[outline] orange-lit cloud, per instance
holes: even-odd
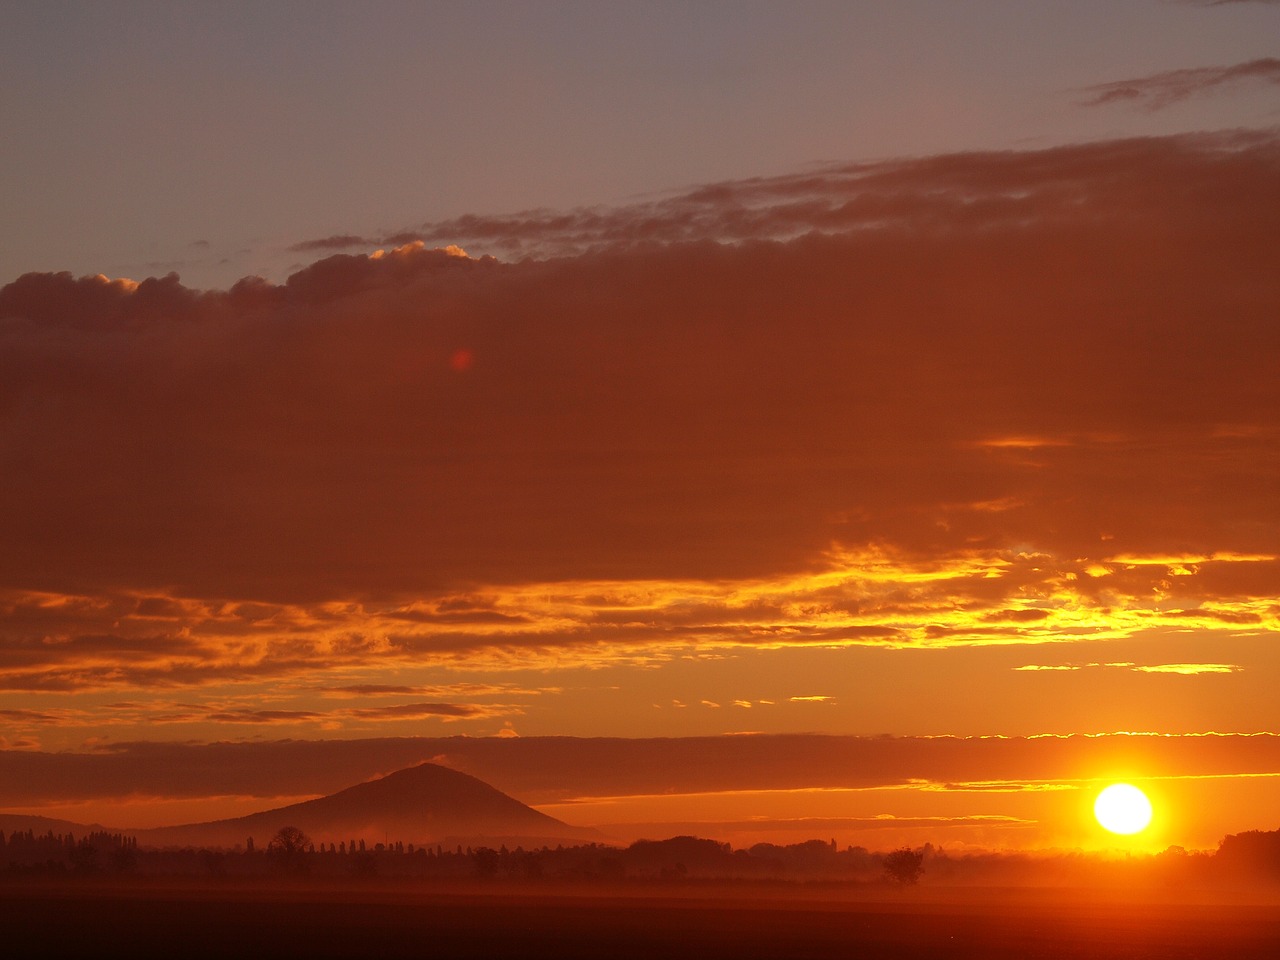
[[[418,686],[379,684],[356,684],[338,687],[323,687],[320,691],[324,697],[347,698],[407,695],[442,696],[475,696],[506,695],[533,696],[543,693],[560,692],[560,688],[546,687],[536,689],[524,688],[511,684],[454,683],[446,685]]]
[[[1161,673],[1182,675],[1186,676],[1231,674],[1242,670],[1240,666],[1232,664],[1214,663],[1175,663],[1140,665],[1129,662],[1108,663],[1028,665],[1015,667],[1015,671],[1074,671],[1093,668],[1108,668],[1129,670],[1140,673]]]
[[[447,721],[488,717],[505,717],[522,712],[518,706],[497,704],[418,702],[324,710],[274,709],[251,706],[244,702],[181,703],[172,701],[153,700],[113,703],[98,711],[70,708],[0,710],[0,721],[17,728],[138,726],[144,724],[159,726],[210,724],[238,726],[288,726],[311,725],[316,729],[332,730],[351,725],[408,720],[437,719]]]
[[[1216,644],[1278,632],[1280,381],[1274,375],[1280,295],[1280,140],[1269,134],[1225,134],[870,163],[715,185],[628,207],[422,224],[416,241],[368,255],[330,255],[276,285],[248,278],[227,291],[194,292],[173,276],[134,281],[30,273],[0,290],[0,690],[13,695],[10,743],[77,721],[103,736],[123,718],[301,726],[350,734],[369,722],[507,720],[560,681],[502,672],[656,665],[765,651],[860,648],[912,652],[1195,636],[1203,648],[1123,656],[1150,669],[1247,664]],[[645,697],[688,704],[752,702],[752,726],[804,696],[835,695],[807,678],[793,689],[693,688]],[[1121,657],[1076,649],[1025,661],[1112,662]],[[485,690],[452,687],[463,668],[492,678]]]
[[[1112,556],[1064,561],[1049,555],[974,552],[922,562],[887,551],[840,548],[811,573],[737,581],[566,581],[513,585],[402,603],[246,603],[130,594],[69,595],[13,593],[4,599],[10,643],[0,651],[0,688],[45,691],[130,687],[168,688],[273,677],[302,679],[318,670],[360,667],[374,658],[384,672],[416,666],[467,666],[492,670],[538,666],[552,655],[562,664],[643,663],[695,648],[705,657],[719,650],[851,645],[910,649],[1113,640],[1172,625],[1210,635],[1272,634],[1280,630],[1280,612],[1274,599],[1261,592],[1278,567],[1272,556]],[[328,694],[361,696],[415,692],[413,687],[371,683],[342,686]],[[513,686],[433,686],[423,692],[489,693]],[[97,632],[110,617],[110,633]]]

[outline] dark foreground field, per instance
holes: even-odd
[[[951,895],[917,890],[871,899],[707,895],[667,896],[476,894],[359,890],[143,889],[129,892],[53,887],[41,890],[0,887],[0,940],[11,957],[352,958],[629,958],[983,958],[1280,958],[1280,911],[1274,906],[1139,903],[1058,894],[991,891]]]

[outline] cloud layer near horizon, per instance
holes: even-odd
[[[589,798],[774,790],[869,789],[927,783],[935,788],[1016,792],[1100,777],[1183,778],[1275,775],[1280,763],[1280,734],[1248,735],[1134,735],[1023,737],[879,737],[780,735],[638,739],[546,737],[518,738],[423,737],[301,741],[291,740],[201,744],[144,742],[119,744],[88,752],[58,754],[0,750],[0,808],[135,798],[270,797],[325,794],[423,762],[435,762],[473,775],[531,804]]]
[[[173,277],[137,282],[32,273],[0,289],[0,689],[61,692],[122,686],[186,689],[377,663],[391,675],[404,664],[614,662],[676,644],[700,647],[848,643],[913,646],[1107,639],[1155,627],[1223,633],[1276,631],[1280,397],[1278,377],[1280,140],[1243,134],[1103,143],[1023,153],[970,154],[835,168],[799,176],[713,185],[667,201],[616,210],[452,222],[421,238],[445,244],[487,235],[501,249],[562,254],[510,263],[412,244],[374,256],[329,256],[277,286],[249,279],[224,292],[192,292]],[[490,716],[485,705],[411,697],[399,707]],[[202,716],[272,720],[209,707]]]

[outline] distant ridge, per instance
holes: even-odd
[[[319,798],[232,819],[129,832],[144,846],[192,846],[233,847],[251,838],[262,848],[282,826],[296,826],[317,843],[402,841],[407,843],[484,842],[527,845],[600,839],[600,834],[592,829],[575,827],[541,813],[472,776],[433,763],[424,763]]]
[[[57,835],[71,834],[81,837],[91,832],[132,833],[132,831],[111,830],[99,824],[83,824],[76,822],[44,817],[36,815],[0,813],[0,832],[7,836],[15,831],[24,832],[29,830],[38,836],[44,836],[51,832]]]

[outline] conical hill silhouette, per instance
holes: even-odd
[[[597,839],[600,835],[588,828],[573,827],[531,808],[474,777],[431,763],[425,763],[319,798],[237,818],[212,822],[137,831],[139,843],[149,846],[191,845],[232,847],[252,837],[258,846],[264,846],[282,826],[296,826],[317,843],[363,840],[371,845],[376,842],[438,843],[444,841],[526,843]]]

